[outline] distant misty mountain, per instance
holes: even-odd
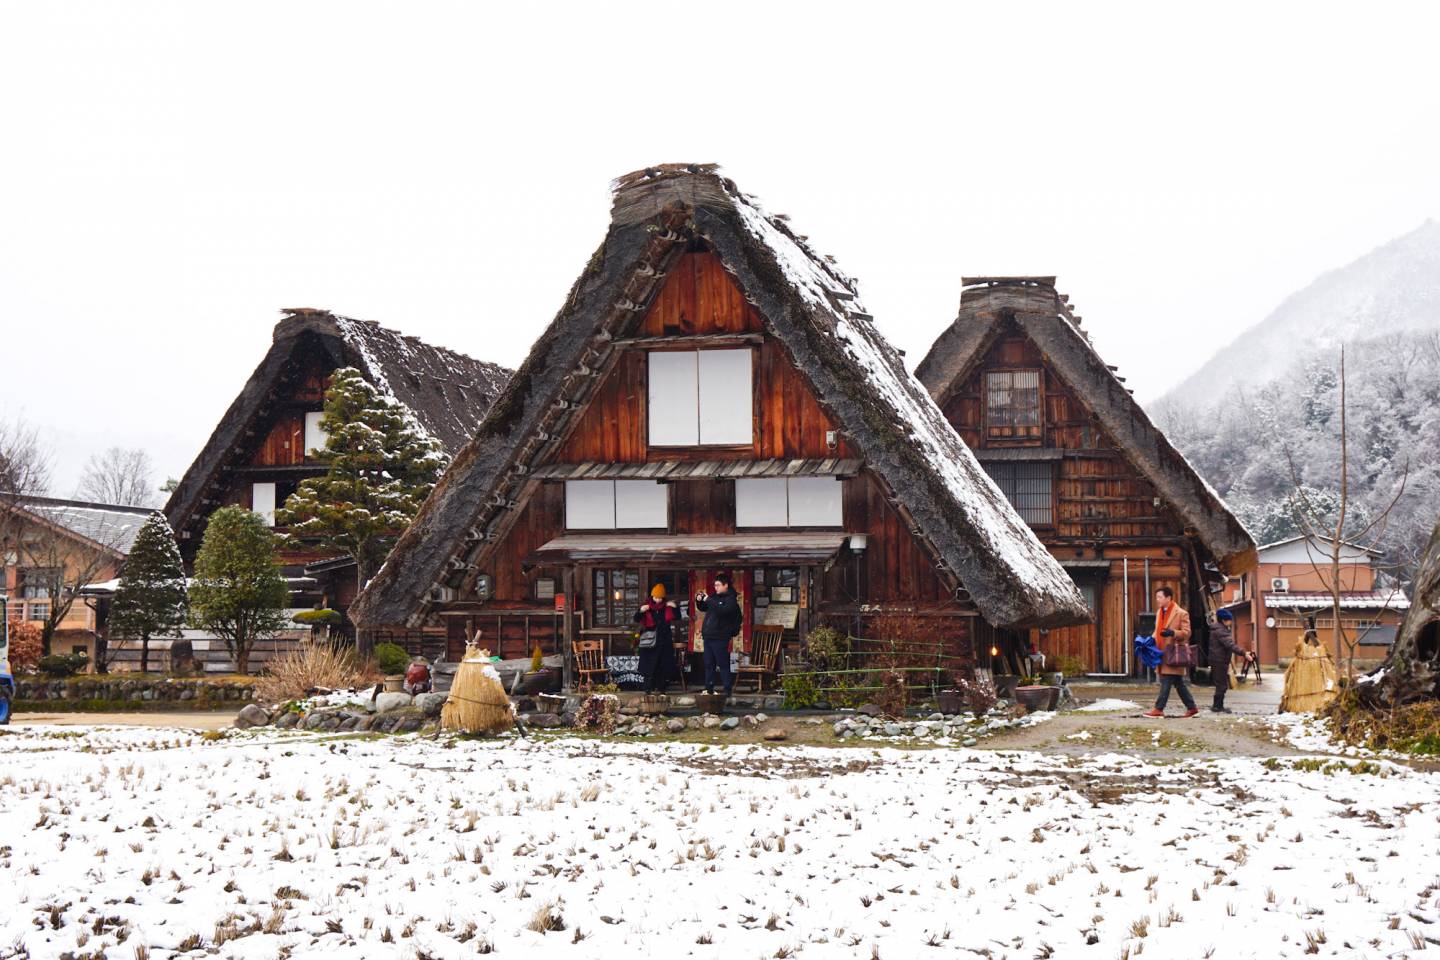
[[[1239,386],[1252,389],[1279,378],[1301,355],[1334,348],[1341,343],[1412,331],[1440,329],[1440,223],[1429,219],[1417,229],[1378,248],[1343,267],[1325,273],[1308,286],[1286,299],[1268,316],[1210,359],[1204,366],[1157,401],[1155,406],[1204,407]]]
[[[1428,221],[1418,229],[1319,279],[1292,297],[1167,396],[1148,406],[1163,430],[1216,488],[1259,542],[1275,541],[1298,532],[1297,503],[1306,502],[1327,514],[1338,514],[1341,485],[1339,344],[1345,344],[1348,474],[1347,535],[1380,540],[1387,570],[1403,583],[1418,562],[1440,510],[1440,223]]]

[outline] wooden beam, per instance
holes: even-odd
[[[696,349],[731,346],[758,345],[762,344],[764,339],[762,334],[738,334],[684,335],[630,338],[618,338],[613,341],[613,346],[623,349],[643,349],[655,347],[671,347],[680,346]]]

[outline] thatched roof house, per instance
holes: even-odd
[[[232,490],[241,474],[249,477],[268,467],[277,475],[312,475],[322,469],[306,456],[304,411],[319,412],[325,376],[344,365],[356,368],[376,387],[392,396],[410,412],[416,423],[453,455],[472,435],[511,374],[506,368],[426,343],[373,322],[353,319],[315,308],[287,309],[273,331],[273,343],[171,495],[164,510],[183,545],[200,538],[205,520],[214,507],[235,501]]]
[[[1219,496],[1151,420],[1116,373],[1094,349],[1064,295],[1057,293],[1053,277],[1011,277],[1003,278],[965,278],[959,315],[940,336],[915,371],[942,408],[984,357],[988,348],[1008,326],[1020,330],[1042,353],[1047,366],[1080,401],[1133,466],[1138,469],[1215,560],[1222,572],[1237,574],[1256,566],[1256,543]]]
[[[638,171],[615,181],[611,226],[560,310],[375,578],[352,608],[352,616],[366,626],[418,625],[456,599],[471,596],[477,574],[497,561],[497,550],[540,485],[598,465],[556,465],[556,457],[625,352],[748,342],[760,351],[776,347],[829,424],[830,452],[758,467],[704,470],[715,484],[750,470],[841,477],[856,474],[882,491],[885,511],[894,511],[927,558],[927,576],[948,586],[951,606],[964,605],[996,627],[1039,626],[1081,622],[1089,617],[1072,583],[1000,494],[864,310],[854,282],[808,245],[781,217],[770,216],[711,165],[669,165]],[[687,255],[719,264],[719,284],[741,292],[727,309],[755,315],[753,327],[723,336],[679,328],[663,337],[640,336],[661,292],[676,296],[665,277]],[[675,463],[698,458],[647,450],[642,435],[638,461],[664,460],[655,477],[695,473]],[[756,424],[795,417],[794,406],[768,405],[758,384]],[[721,533],[713,559],[733,560],[734,543],[755,535]],[[765,459],[759,442],[723,453],[728,460]],[[722,531],[736,528],[734,516],[712,517]],[[842,531],[824,548],[833,552],[846,536]]]

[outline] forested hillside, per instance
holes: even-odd
[[[1235,387],[1201,401],[1185,402],[1172,398],[1155,405],[1154,414],[1171,439],[1223,495],[1261,544],[1297,532],[1294,508],[1296,478],[1316,502],[1335,508],[1340,487],[1340,346],[1326,345],[1298,353],[1278,377],[1256,388]],[[1352,505],[1345,529],[1353,535],[1383,512],[1404,484],[1404,490],[1381,532],[1381,543],[1398,579],[1406,581],[1440,512],[1440,331],[1431,329],[1353,340],[1345,349],[1350,492]]]

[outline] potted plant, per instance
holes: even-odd
[[[561,679],[560,672],[544,665],[543,653],[538,643],[533,649],[529,669],[522,674],[513,692],[516,695],[531,695],[558,690]]]
[[[377,665],[384,677],[384,689],[388,692],[397,692],[403,690],[404,675],[411,658],[401,646],[390,642],[383,642],[375,646],[375,656]]]

